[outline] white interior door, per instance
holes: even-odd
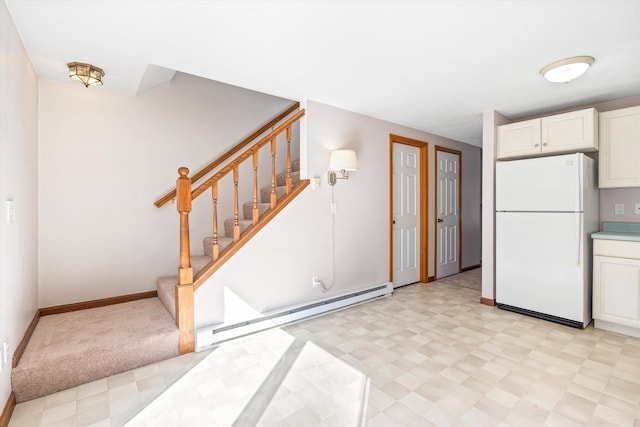
[[[420,163],[419,148],[403,144],[393,143],[392,155],[393,159],[392,167],[393,203],[393,283],[396,287],[420,281],[420,259],[419,255],[420,235],[420,222],[419,218],[420,206]]]
[[[437,259],[436,278],[440,278],[459,273],[459,198],[459,184],[460,174],[459,169],[460,155],[436,149],[437,177],[437,205],[436,209],[437,241],[436,255]]]

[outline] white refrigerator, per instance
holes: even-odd
[[[591,272],[592,258],[590,234],[598,230],[599,205],[595,161],[581,153],[508,161],[496,162],[496,302],[498,307],[580,328],[586,327],[592,321],[591,306]]]

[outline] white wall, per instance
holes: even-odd
[[[635,204],[640,203],[640,188],[620,188],[618,189],[604,189],[600,190],[600,223],[605,222],[640,222],[640,216],[634,212]],[[624,205],[624,215],[615,215],[615,205],[619,203]]]
[[[309,187],[215,274],[209,284],[205,283],[196,293],[196,326],[204,326],[220,320],[219,314],[207,309],[203,302],[215,299],[213,292],[223,286],[229,287],[258,310],[267,311],[326,298],[389,280],[389,137],[390,133],[429,142],[429,276],[434,273],[434,238],[433,234],[434,190],[434,146],[439,145],[462,151],[463,201],[462,205],[463,241],[462,267],[480,264],[480,148],[472,146],[424,132],[314,102],[309,100],[305,120],[301,127],[305,132],[303,149],[307,154],[306,172],[309,177],[321,177],[321,188],[313,190]],[[349,147],[357,152],[360,170],[351,174],[348,181],[339,181],[333,188],[337,211],[335,218],[335,278],[333,272],[331,250],[331,188],[326,182],[326,174],[331,150]],[[319,289],[312,289],[312,276],[317,276],[328,285],[335,281],[330,293],[322,294]]]
[[[0,4],[0,208],[0,342],[8,342],[9,361],[2,369],[0,376],[0,404],[3,408],[11,392],[10,374],[11,370],[11,357],[24,334],[37,309],[37,211],[38,207],[37,192],[38,165],[37,160],[37,115],[38,93],[37,78],[3,0]],[[16,211],[16,223],[7,223],[5,200],[14,200]]]
[[[482,258],[483,262],[481,298],[485,303],[490,304],[495,300],[495,178],[496,145],[497,139],[496,126],[508,123],[508,119],[495,111],[491,110],[483,113],[482,182]]]
[[[157,276],[176,274],[178,265],[178,214],[171,202],[160,209],[153,205],[154,201],[175,186],[178,166],[186,166],[195,171],[211,161],[290,105],[291,101],[184,74],[178,72],[171,82],[136,96],[115,94],[98,87],[85,88],[77,84],[40,80],[39,155],[39,303],[42,307],[154,290]],[[192,252],[202,254],[202,237],[210,234],[211,197],[208,193],[195,202],[192,218]]]

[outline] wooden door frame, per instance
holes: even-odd
[[[389,270],[389,281],[393,284],[393,257],[394,253],[393,236],[393,144],[397,143],[412,146],[419,149],[419,155],[420,167],[419,171],[420,199],[420,232],[419,255],[420,269],[419,278],[420,282],[425,283],[428,281],[428,224],[427,220],[428,212],[428,144],[429,143],[393,134],[389,134],[389,139],[389,236],[390,247]]]
[[[438,168],[437,164],[439,151],[457,155],[459,160],[458,171],[458,255],[458,274],[462,271],[461,255],[462,251],[462,223],[461,219],[462,215],[462,211],[461,207],[462,201],[462,151],[451,149],[446,147],[435,145],[434,148],[434,204],[434,247],[434,280],[437,280],[438,255],[437,226],[438,228],[437,215],[438,191],[438,182],[437,178]]]

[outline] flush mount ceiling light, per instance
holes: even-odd
[[[557,83],[566,83],[582,75],[594,62],[594,58],[589,56],[577,56],[554,62],[544,67],[540,70],[540,74],[549,81]]]
[[[69,70],[69,77],[74,81],[81,83],[86,87],[96,85],[102,85],[102,78],[105,74],[103,70],[90,64],[87,64],[75,62],[67,63]]]

